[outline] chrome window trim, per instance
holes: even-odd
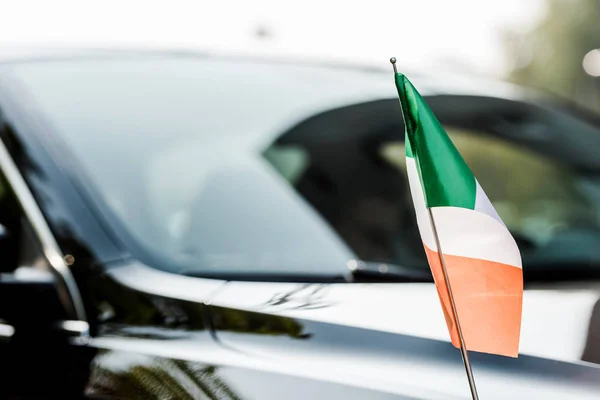
[[[50,265],[59,278],[57,285],[60,299],[71,319],[88,322],[83,302],[75,280],[65,261],[64,256],[27,184],[21,174],[2,140],[0,140],[0,168],[4,173],[22,208],[41,244],[43,252]]]

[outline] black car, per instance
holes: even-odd
[[[403,125],[391,71],[175,51],[62,50],[57,52],[37,51],[4,57],[0,63],[0,337],[0,390],[6,398],[194,399],[469,399],[470,395],[459,351],[451,344],[418,233],[405,172]],[[453,76],[432,77],[409,74],[472,168],[522,251],[526,287],[519,359],[474,353],[470,354],[481,399],[598,399],[600,395],[600,123],[596,116],[553,98],[502,83]]]

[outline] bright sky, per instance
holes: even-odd
[[[220,1],[180,0],[157,1],[149,0],[114,0],[92,1],[70,0],[0,0],[0,45],[42,44],[88,44],[118,46],[129,45],[160,45],[215,49],[344,60],[360,63],[385,63],[394,54],[400,63],[412,68],[419,67],[446,68],[459,67],[486,74],[502,75],[510,64],[503,53],[501,30],[526,30],[544,14],[544,0],[500,0],[494,1],[472,0],[354,0],[308,0],[296,1],[274,0]],[[266,26],[273,36],[267,40],[258,40],[255,33],[259,26]]]

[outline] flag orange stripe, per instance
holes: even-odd
[[[496,262],[452,255],[443,254],[466,346],[470,350],[514,357],[518,355],[521,319],[523,280],[521,269],[513,266]],[[453,345],[461,347],[454,321],[452,310],[438,253],[424,245],[426,253],[440,298]]]

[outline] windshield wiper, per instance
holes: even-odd
[[[341,274],[339,275],[313,274],[307,273],[306,274],[298,273],[288,274],[290,273],[266,272],[222,272],[200,271],[180,271],[180,274],[193,277],[211,279],[230,281],[267,282],[309,283],[348,283],[348,277]]]
[[[412,282],[432,282],[433,278],[429,269],[406,268],[395,264],[356,261],[351,264],[351,281],[357,283],[395,282],[401,282],[405,283]]]
[[[356,261],[350,261],[349,266],[348,273],[338,275],[334,274],[298,273],[264,272],[242,272],[182,270],[180,274],[193,277],[231,281],[276,282],[303,283],[361,283],[394,282],[432,282],[432,276],[429,269],[406,268],[393,264]]]

